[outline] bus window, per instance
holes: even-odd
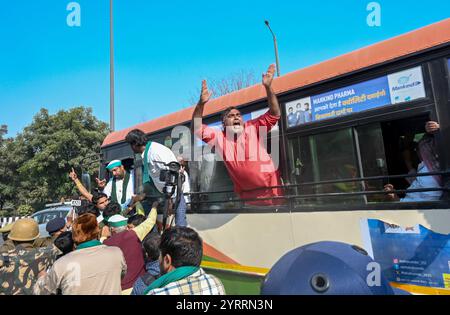
[[[441,171],[436,154],[435,142],[429,149],[434,148],[430,155],[420,157],[418,145],[420,141],[425,134],[424,125],[430,119],[426,116],[419,116],[406,119],[387,122],[382,124],[383,135],[388,169],[390,175],[400,175],[413,174],[417,172],[424,172],[424,168],[429,172]],[[393,178],[389,182],[396,190],[430,188],[437,188],[441,185],[440,180],[440,176],[407,177]],[[407,199],[401,200],[406,195],[403,193],[398,194],[401,201],[437,201],[442,192],[436,191],[423,193],[420,192],[409,194]],[[430,165],[430,159],[434,159],[432,167]],[[428,135],[426,136],[431,138],[434,136]]]
[[[197,183],[198,191],[202,193],[201,195],[191,201],[193,202],[198,201],[202,201],[194,207],[204,210],[217,210],[225,208],[233,208],[237,206],[232,202],[227,202],[227,200],[238,198],[233,191],[233,184],[223,161],[218,161],[213,158],[214,153],[210,153],[211,157],[204,156],[202,161],[198,163],[199,165],[197,166],[200,171],[197,178],[196,177]]]
[[[415,150],[417,143],[414,139],[416,134],[420,135],[424,133],[424,127],[427,117],[423,117],[399,120],[382,123],[382,127],[385,150],[386,149],[388,173],[391,175],[407,174],[416,170],[419,163]],[[401,178],[395,178],[390,182],[396,189],[406,189],[410,184],[407,179]]]
[[[310,185],[307,183],[316,182],[331,181],[356,178],[359,177],[359,172],[353,138],[353,133],[351,128],[344,129],[316,135],[309,136],[291,140],[290,144],[293,149],[292,152],[293,171],[291,178],[292,182],[300,185],[297,191],[297,195],[321,194],[317,197],[304,199],[300,197],[299,204],[303,204],[358,203],[363,202],[362,196],[341,195],[336,196],[336,194],[360,191],[361,187],[360,183],[356,181],[350,182],[339,182]]]
[[[362,173],[362,177],[367,177],[384,176],[388,175],[387,165],[383,142],[383,135],[380,123],[374,123],[355,128],[358,140],[359,148],[361,159]],[[369,191],[383,190],[385,181],[381,179],[364,181],[364,190]],[[377,202],[386,200],[384,194],[379,195],[366,195],[367,202]]]
[[[291,182],[297,184],[295,193],[298,197],[297,205],[343,204],[363,205],[368,203],[392,201],[383,191],[386,184],[391,184],[397,190],[421,188],[435,188],[440,186],[432,183],[432,178],[439,178],[438,176],[422,177],[407,176],[418,172],[419,168],[423,169],[417,150],[418,143],[425,133],[424,126],[429,119],[427,115],[386,122],[378,122],[356,127],[352,127],[320,134],[293,138],[289,142],[291,173]],[[430,201],[437,200],[435,196],[440,196],[441,192],[428,192],[414,201]],[[405,197],[405,193],[399,194],[399,198]],[[428,182],[429,187],[421,187]],[[441,170],[436,168],[427,172]],[[402,201],[411,201],[410,197]],[[360,194],[365,191],[373,193]],[[436,158],[434,165],[438,164]]]

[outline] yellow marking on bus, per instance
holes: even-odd
[[[446,288],[450,289],[450,274],[444,273],[443,272],[443,276],[444,284],[445,288]]]
[[[247,266],[214,262],[206,261],[202,261],[201,266],[207,268],[216,269],[226,271],[231,271],[245,273],[250,273],[255,275],[264,276],[271,270],[266,268]],[[394,287],[407,291],[411,293],[419,294],[436,295],[450,295],[450,290],[448,289],[419,286],[414,285],[391,282],[390,284]]]
[[[219,263],[217,262],[203,261],[201,265],[202,267],[216,269],[228,271],[232,271],[246,273],[250,273],[261,276],[265,276],[269,271],[270,269],[266,268],[256,267],[246,266],[233,264]]]
[[[264,276],[268,273],[270,269],[266,268],[246,266],[231,264],[221,263],[215,262],[203,261],[201,265],[202,267],[221,270],[227,271],[231,271],[245,273],[250,273],[255,275]],[[420,286],[391,282],[390,284],[394,287],[416,294],[437,295],[450,295],[450,290],[446,289],[429,287]]]
[[[403,284],[394,282],[390,282],[391,286],[407,291],[411,293],[419,294],[434,295],[450,295],[450,290],[448,289],[429,287],[420,286],[407,284]]]

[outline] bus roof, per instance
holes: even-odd
[[[273,86],[276,94],[280,94],[362,69],[437,46],[450,42],[450,18],[441,21],[407,33],[377,43],[328,60],[287,74],[274,79]],[[103,141],[102,148],[124,140],[127,133],[133,129],[138,128],[148,134],[162,129],[186,123],[191,117],[195,106],[187,108],[119,131],[111,132]],[[217,98],[209,101],[204,111],[204,117],[221,111],[230,106],[241,106],[262,100],[266,97],[262,84],[258,84]]]

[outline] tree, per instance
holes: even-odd
[[[17,168],[16,163],[16,159],[13,157],[12,150],[14,144],[12,138],[8,138],[6,139],[0,138],[0,210],[3,210],[6,204],[9,202],[11,203],[13,199],[16,192],[14,188],[15,186],[14,181],[18,178],[15,176]]]
[[[20,205],[17,209],[17,215],[21,217],[28,216],[32,214],[33,213],[33,209],[32,206],[28,205]]]
[[[41,109],[30,124],[9,143],[0,150],[0,165],[0,171],[5,170],[4,178],[0,177],[0,182],[6,184],[0,187],[0,194],[12,199],[13,203],[16,207],[20,205],[29,205],[36,209],[42,208],[45,203],[60,200],[61,197],[69,197],[76,191],[68,176],[71,166],[78,170],[82,168],[90,174],[94,174],[98,171],[100,146],[108,131],[108,125],[94,117],[91,108],[77,107],[66,111],[62,110],[51,116],[46,109]],[[7,169],[15,171],[9,173]]]
[[[242,89],[256,84],[258,81],[255,76],[253,71],[240,70],[239,72],[233,73],[221,79],[207,79],[208,86],[208,90],[212,93],[212,98],[216,98]],[[195,93],[191,96],[189,100],[190,104],[197,104],[198,100],[201,90],[199,86]]]
[[[7,125],[1,125],[0,128],[0,144],[3,140],[4,135],[8,133],[8,129]]]

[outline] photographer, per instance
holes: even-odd
[[[168,213],[177,194],[175,189],[178,185],[178,176],[180,167],[174,154],[170,149],[163,145],[156,142],[149,141],[144,132],[138,129],[134,129],[127,134],[126,140],[130,145],[134,153],[141,154],[143,161],[142,174],[145,195],[146,195],[147,202],[151,203],[158,200],[163,206],[164,212],[164,222]],[[160,202],[164,200],[166,202]]]
[[[163,145],[156,142],[148,141],[144,132],[138,129],[134,129],[127,134],[126,140],[130,145],[134,153],[142,154],[143,162],[143,182],[144,186],[149,193],[148,196],[163,196],[163,189],[166,183],[160,180],[160,176],[161,170],[167,170],[168,166],[163,165],[172,162],[176,162],[177,160],[175,156],[171,150]]]

